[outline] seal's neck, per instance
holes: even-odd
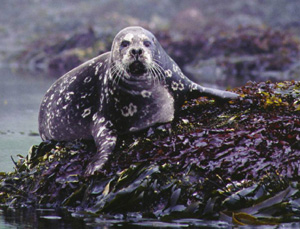
[[[122,93],[134,95],[139,94],[143,91],[147,90],[151,91],[155,86],[154,82],[150,79],[143,79],[129,78],[131,79],[122,78],[116,86],[114,89],[122,94],[124,94]]]

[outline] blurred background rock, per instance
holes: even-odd
[[[249,80],[257,81],[272,80],[276,81],[300,78],[299,67],[300,6],[298,0],[256,0],[250,1],[228,0],[133,0],[95,0],[15,0],[11,1],[1,0],[0,19],[0,60],[3,64],[32,71],[42,71],[57,78],[64,73],[90,58],[110,50],[112,39],[119,30],[127,26],[136,25],[142,26],[153,32],[166,50],[175,60],[189,77],[198,82],[219,87],[238,86]]]

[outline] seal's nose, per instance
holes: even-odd
[[[141,54],[142,56],[143,50],[142,49],[138,49],[132,48],[130,51],[131,55],[137,59]]]

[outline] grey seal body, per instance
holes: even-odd
[[[101,168],[116,145],[118,135],[141,130],[159,123],[171,122],[176,112],[185,100],[202,96],[210,96],[218,99],[229,100],[239,97],[235,93],[203,87],[191,81],[185,76],[177,65],[164,51],[152,33],[140,27],[128,27],[119,32],[114,39],[111,52],[106,53],[94,58],[65,74],[54,83],[47,92],[41,104],[39,116],[39,132],[43,140],[68,141],[78,139],[94,139],[98,151],[86,170],[86,175],[92,175]]]

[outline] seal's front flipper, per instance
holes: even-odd
[[[199,85],[195,83],[192,83],[190,87],[190,92],[189,97],[192,98],[196,98],[202,96],[206,96],[211,97],[216,99],[227,100],[237,99],[240,95],[233,92],[226,91],[217,89],[204,87]]]
[[[95,172],[99,171],[107,161],[110,154],[111,154],[115,147],[117,139],[117,134],[116,136],[115,131],[112,130],[111,125],[112,125],[110,121],[108,121],[104,123],[96,122],[94,128],[92,129],[97,130],[92,132],[97,148],[97,153],[87,167],[85,174],[86,176],[90,176],[95,174]]]

